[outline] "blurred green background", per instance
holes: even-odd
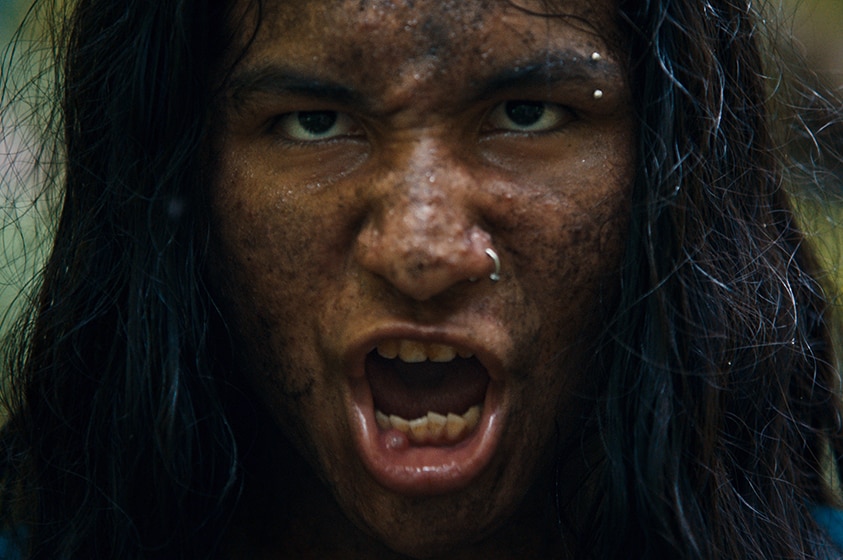
[[[819,73],[827,77],[838,86],[843,86],[843,0],[784,0],[784,12],[791,19],[794,35],[805,51],[809,65]]]
[[[0,44],[5,45],[8,40],[8,33],[17,24],[23,13],[24,5],[28,3],[20,0],[0,0]]]

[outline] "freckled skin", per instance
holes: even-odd
[[[556,537],[546,505],[553,450],[559,441],[575,437],[593,379],[588,360],[607,305],[615,299],[633,175],[633,121],[617,29],[608,0],[597,1],[587,8],[573,0],[555,3],[574,18],[541,18],[501,2],[460,1],[447,10],[437,1],[318,1],[268,4],[258,35],[234,72],[275,63],[358,92],[354,101],[318,99],[290,92],[255,95],[241,106],[230,100],[215,138],[217,174],[212,190],[213,231],[210,282],[236,340],[236,376],[255,393],[272,424],[304,457],[299,491],[283,498],[301,517],[293,525],[265,509],[250,508],[248,488],[231,548],[252,558],[515,558],[560,556],[567,546]],[[364,466],[354,443],[345,351],[358,331],[390,320],[443,332],[470,332],[473,341],[500,356],[506,429],[490,463],[467,487],[440,495],[408,497],[378,484]],[[592,78],[581,83],[513,87],[478,97],[472,90],[493,74],[542,57],[549,48],[584,58],[599,50]],[[527,99],[560,105],[568,116],[551,130],[534,133],[504,131],[488,124],[495,107],[507,101]],[[348,133],[320,142],[293,142],[273,118],[296,111],[334,111],[350,116]],[[288,484],[269,467],[253,485],[265,495]],[[484,248],[492,246],[501,258],[501,282],[488,281],[493,265]],[[564,457],[561,468],[576,475],[580,463]],[[543,3],[524,1],[522,6],[541,12]],[[606,93],[598,102],[591,93],[598,87]]]

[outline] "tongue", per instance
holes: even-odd
[[[474,358],[458,358],[446,363],[425,362],[419,363],[406,363],[400,360],[383,358],[374,351],[366,357],[366,370],[372,393],[375,408],[388,415],[396,415],[408,420],[420,417],[431,411],[446,415],[450,412],[461,415],[474,405],[483,403],[489,378],[484,367]]]

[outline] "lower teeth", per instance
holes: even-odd
[[[376,420],[380,428],[384,430],[395,429],[405,434],[412,443],[421,444],[452,444],[460,441],[478,425],[480,417],[481,405],[475,405],[470,408],[462,415],[450,413],[446,416],[431,411],[426,415],[409,421],[396,415],[387,415],[376,409]]]

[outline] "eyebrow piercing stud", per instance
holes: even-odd
[[[500,260],[496,252],[490,248],[486,248],[485,253],[494,261],[495,268],[494,272],[490,274],[489,278],[492,282],[496,282],[500,280]]]
[[[593,98],[598,100],[602,98],[604,94],[603,90],[599,89],[595,89],[593,93]],[[602,60],[602,55],[598,52],[594,51],[591,56],[591,60],[595,62]]]

